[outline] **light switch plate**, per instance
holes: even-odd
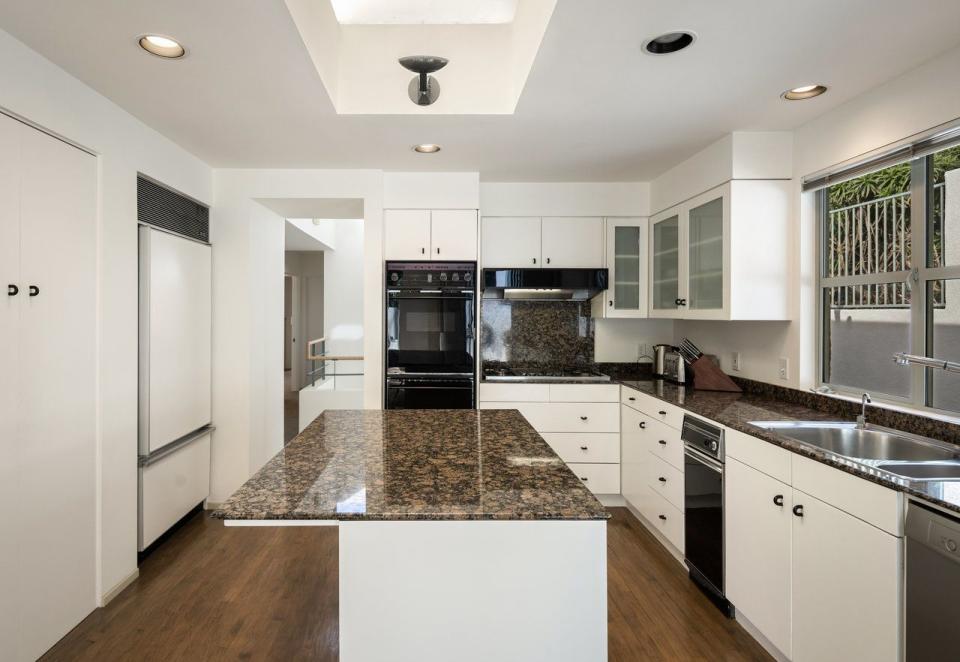
[[[789,380],[789,359],[786,357],[779,357],[779,375],[780,379],[785,380]]]
[[[741,352],[734,352],[732,355],[732,371],[741,371]]]

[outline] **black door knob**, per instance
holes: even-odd
[[[8,284],[8,296],[16,296],[19,292],[19,288],[17,285],[13,284]]]
[[[612,299],[611,299],[608,304],[611,308],[614,304],[614,303]]]
[[[588,417],[586,416],[580,416],[580,420],[584,421],[588,420]]]
[[[29,296],[32,297],[36,296],[39,294],[39,290],[38,286],[32,285],[30,285],[28,289],[29,291]]]
[[[641,422],[640,421],[639,426],[641,429],[645,429],[646,425],[645,422]]]
[[[665,440],[659,440],[658,443],[663,446],[665,446],[667,445],[667,441]]]
[[[538,263],[536,258],[532,258],[533,265],[534,264]]]
[[[661,476],[657,479],[662,483],[668,482],[666,478]]]
[[[440,255],[440,248],[438,247],[436,251],[438,255],[439,253]]]
[[[660,520],[665,521],[666,521],[667,517],[666,516],[661,514],[661,515],[658,516]]]
[[[803,505],[795,505],[792,509],[793,514],[798,517],[803,517]]]
[[[583,452],[584,451],[588,450],[588,447],[586,446],[580,446],[580,448]]]
[[[676,300],[675,298],[675,305],[677,306],[681,305],[681,301],[678,297]]]
[[[425,254],[425,248],[421,248],[421,253],[424,254]]]
[[[668,413],[667,412],[663,410],[658,411],[659,415],[664,416]]]
[[[680,305],[682,306],[686,306],[687,304],[687,300],[685,299],[681,299],[680,301]]]
[[[784,496],[782,495],[777,495],[773,497],[773,503],[777,506],[783,507],[784,503]]]

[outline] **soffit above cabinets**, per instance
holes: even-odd
[[[514,112],[556,4],[556,0],[500,0],[490,3],[454,1],[407,0],[401,3],[373,0],[356,3],[345,0],[284,0],[290,14],[335,109],[338,114],[385,115],[502,115]],[[434,55],[449,59],[449,63],[437,76],[443,92],[435,104],[421,107],[410,102],[406,88],[413,75],[397,63],[398,58],[410,55]]]

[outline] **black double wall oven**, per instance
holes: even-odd
[[[471,262],[386,262],[385,367],[385,409],[466,409],[475,407],[476,327],[476,264]]]

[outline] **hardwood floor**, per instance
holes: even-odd
[[[200,513],[142,563],[140,578],[105,608],[96,610],[41,659],[106,661],[125,660],[197,661],[202,660],[337,660],[337,531],[326,527],[228,528]],[[614,662],[649,660],[767,660],[771,659],[736,622],[726,619],[688,579],[683,569],[624,508],[614,508],[608,531],[609,659]]]

